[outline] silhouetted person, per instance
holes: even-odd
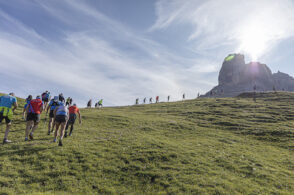
[[[170,100],[170,96],[167,97],[168,103]]]

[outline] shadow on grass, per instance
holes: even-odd
[[[33,153],[37,153],[43,151],[49,150],[56,147],[57,146],[45,147],[39,147],[27,146],[23,149],[20,149],[19,145],[18,147],[12,147],[13,151],[9,150],[8,151],[4,151],[0,152],[0,157],[4,156],[21,155],[21,156],[26,155],[31,155]]]

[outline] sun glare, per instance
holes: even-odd
[[[266,35],[266,33],[260,26],[252,25],[241,33],[240,40],[241,44],[240,45],[240,50],[250,56],[252,61],[257,61],[260,56],[265,52],[267,46],[268,38]]]

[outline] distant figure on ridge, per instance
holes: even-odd
[[[90,99],[87,104],[87,108],[91,108],[92,106],[92,99]]]
[[[11,127],[11,123],[12,117],[14,113],[18,106],[17,103],[17,99],[13,96],[15,96],[14,93],[10,93],[9,95],[4,95],[0,97],[0,126],[3,120],[5,120],[6,125],[6,129],[3,141],[3,144],[10,143],[12,142],[9,140],[8,139],[8,135]],[[12,108],[13,105],[13,110]]]
[[[170,94],[167,98],[168,103],[170,100]]]
[[[37,128],[40,121],[40,117],[42,112],[44,108],[44,106],[40,96],[38,95],[36,98],[36,99],[31,100],[26,109],[27,115],[27,122],[25,134],[25,141],[28,141],[28,136],[32,141],[33,139],[33,134],[34,132]],[[31,133],[30,131],[31,129]]]
[[[156,96],[156,103],[160,102],[159,101],[159,96]]]
[[[60,92],[59,97],[59,101],[63,103],[65,103],[65,99],[62,92],[61,94]]]
[[[71,126],[71,130],[70,128],[69,136],[71,136],[74,128],[75,121],[77,117],[77,113],[79,116],[79,122],[81,125],[81,116],[80,111],[76,104],[73,104],[73,106],[70,106],[68,110],[69,110],[69,119],[66,126],[65,130],[65,134],[64,137],[67,137],[67,131],[70,124]]]
[[[144,105],[146,102],[146,96],[143,100]]]
[[[149,100],[149,103],[152,103],[153,99],[152,101],[152,96]]]
[[[103,104],[103,99],[101,99],[100,101],[99,99],[98,106],[100,108],[102,108]]]
[[[66,101],[66,106],[70,106],[71,105],[70,102],[71,98],[69,96]]]
[[[185,92],[182,97],[183,97],[183,100],[185,100]]]
[[[137,98],[135,104],[138,105],[139,103],[139,98]]]

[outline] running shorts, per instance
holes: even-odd
[[[57,115],[55,119],[55,122],[59,123],[63,123],[67,121],[67,116],[65,115]]]
[[[49,116],[50,118],[54,118],[54,110],[50,110]]]
[[[75,113],[71,113],[73,114],[70,114],[68,123],[71,125],[73,125],[74,124],[77,117]]]
[[[27,117],[27,121],[35,121],[33,122],[39,123],[40,121],[40,114],[32,113],[28,113]]]
[[[4,119],[5,119],[6,124],[10,124],[11,122],[11,120],[7,117],[9,116],[3,116],[3,113],[0,113],[0,122],[1,124]]]

